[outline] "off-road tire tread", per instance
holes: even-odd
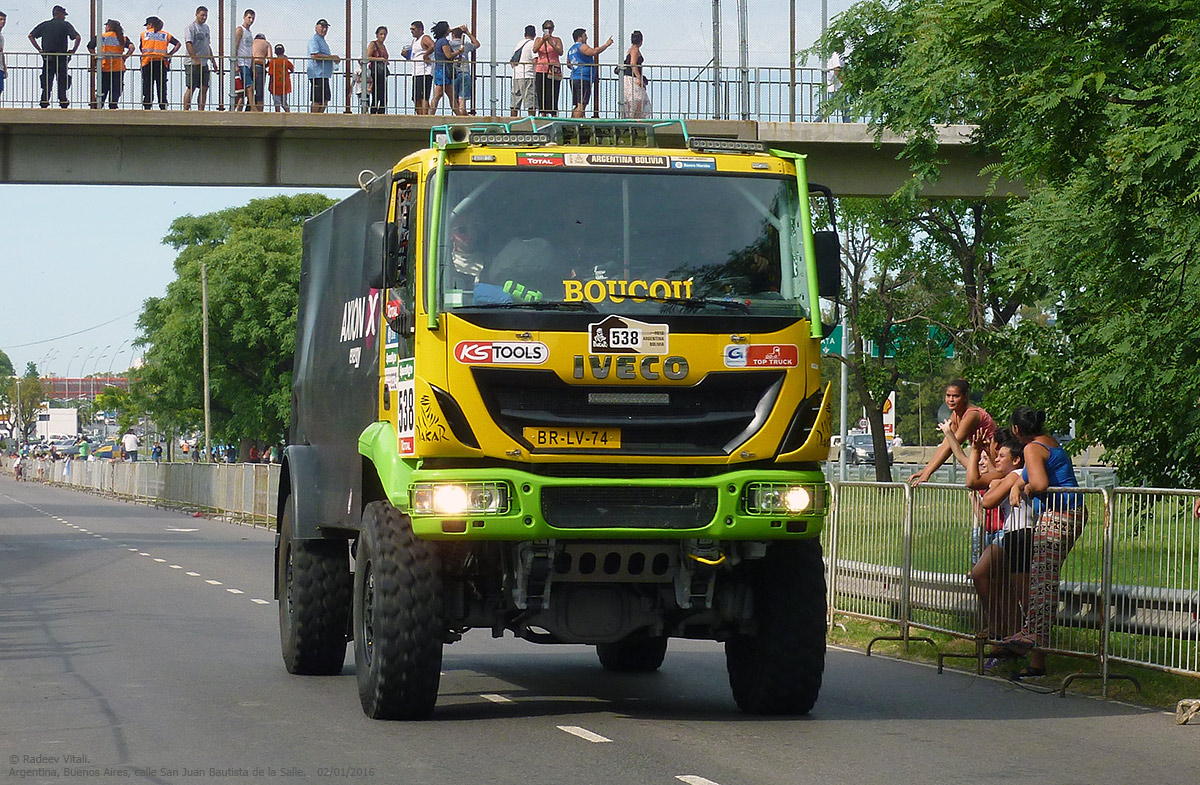
[[[440,564],[432,547],[413,533],[409,518],[387,502],[373,502],[366,507],[363,518],[364,528],[357,558],[370,561],[375,580],[374,599],[375,606],[373,659],[369,666],[364,653],[366,642],[360,633],[359,583],[366,577],[356,577],[355,614],[355,657],[361,703],[365,714],[376,719],[409,720],[427,719],[433,712],[438,692],[445,632]]]
[[[657,671],[664,661],[668,638],[664,637],[651,637],[644,635],[633,635],[615,643],[597,644],[596,649],[599,660],[604,669],[612,672],[633,673],[647,673]]]
[[[826,649],[826,587],[820,542],[815,540],[771,544],[762,562],[747,564],[755,599],[757,634],[738,635],[726,642],[726,659],[730,683],[736,703],[744,713],[760,715],[802,715],[810,712],[820,692]]]
[[[292,553],[291,620],[284,618],[284,600],[280,601],[282,654],[288,672],[300,675],[335,675],[341,672],[345,660],[352,596],[352,586],[347,543],[343,540],[295,540],[292,536],[289,498],[286,504],[283,527],[287,527],[280,550],[280,561],[286,561],[288,547]],[[287,592],[285,573],[279,564],[281,592]]]

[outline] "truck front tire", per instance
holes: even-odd
[[[363,713],[374,719],[418,720],[428,718],[433,712],[438,692],[445,630],[440,565],[431,546],[414,535],[409,518],[387,502],[368,503],[363,516],[363,527],[356,554],[353,612],[355,664]]]
[[[637,673],[646,673],[658,670],[664,660],[668,640],[665,636],[655,637],[637,633],[615,643],[599,644],[596,647],[598,657],[604,669],[614,672]]]
[[[814,540],[772,543],[762,561],[747,563],[749,581],[753,594],[757,629],[754,635],[738,635],[728,640],[725,645],[728,674],[735,702],[743,712],[762,715],[807,714],[816,702],[822,682],[826,645],[826,588],[820,541]]]
[[[280,528],[278,555],[279,617],[282,654],[288,672],[303,675],[334,675],[341,672],[346,654],[346,633],[350,616],[351,582],[347,544],[345,540],[294,540],[294,520],[293,499],[289,496],[285,501]]]

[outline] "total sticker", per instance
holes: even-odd
[[[415,374],[414,361],[411,357],[400,361],[397,372],[397,426],[399,453],[405,456],[415,455],[415,429],[416,419],[415,396]]]
[[[764,344],[762,345],[726,345],[724,349],[724,366],[730,368],[744,368],[748,367],[763,368],[796,367],[799,363],[799,351],[796,345],[784,345]]]

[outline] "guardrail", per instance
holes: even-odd
[[[796,68],[794,83],[788,67],[722,68],[716,71],[710,66],[645,64],[652,110],[648,116],[690,119],[743,119],[761,121],[817,121],[825,89],[820,68]],[[70,107],[101,109],[116,103],[117,110],[142,109],[144,76],[139,54],[126,59],[126,69],[106,79],[121,86],[116,100],[101,99],[104,83],[96,65],[99,61],[82,51],[64,57],[68,82],[67,96]],[[468,111],[477,115],[507,116],[511,113],[512,67],[508,61],[494,63],[476,60]],[[6,53],[8,75],[0,106],[37,107],[41,104],[42,55],[10,52]],[[362,60],[335,64],[330,82],[332,93],[326,112],[369,113],[371,107]],[[405,60],[391,60],[385,82],[387,99],[381,114],[414,115],[412,64]],[[611,63],[600,65],[587,115],[613,119],[621,116],[622,78]],[[208,110],[232,110],[236,103],[236,58],[226,58],[219,73],[211,72],[207,100]],[[294,68],[287,95],[290,112],[309,113],[313,91],[307,75],[308,57],[288,57]],[[184,109],[187,58],[177,53],[166,70],[166,109]],[[556,113],[564,117],[571,114],[570,72],[565,70]],[[274,111],[269,79],[262,101],[264,111]],[[46,98],[51,109],[59,106],[57,81]],[[452,115],[448,100],[442,99],[437,114]],[[157,112],[160,106],[157,91],[148,104]],[[191,107],[196,108],[199,94],[192,94]]]
[[[1087,521],[1063,558],[1046,650],[1095,663],[1096,671],[1071,674],[1062,684],[1063,691],[1074,678],[1095,677],[1107,691],[1113,663],[1131,664],[1189,676],[1200,676],[1200,521],[1192,513],[1199,491],[1134,488],[1077,489]],[[982,671],[987,641],[997,635],[995,624],[1019,625],[1019,619],[996,620],[990,605],[984,609],[970,574],[984,545],[975,495],[959,485],[849,482],[834,484],[834,506],[826,537],[830,622],[839,614],[897,624],[904,644],[916,639],[913,630],[939,631],[975,643],[973,657]],[[105,461],[26,461],[25,477],[164,506],[200,510],[268,525],[273,521],[280,466],[269,464],[120,463]],[[3,458],[0,465],[11,476],[13,459]]]

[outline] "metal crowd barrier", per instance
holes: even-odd
[[[649,116],[689,119],[743,119],[761,121],[818,121],[825,91],[820,68],[797,68],[794,84],[789,67],[754,67],[744,74],[739,67],[722,68],[716,73],[711,66],[663,65],[644,65],[652,110]],[[469,111],[477,115],[509,116],[511,108],[512,67],[508,61],[496,63],[476,60]],[[6,55],[8,75],[0,106],[38,108],[41,94],[42,55],[9,51]],[[333,113],[368,113],[370,106],[362,60],[343,61],[334,65],[330,86],[333,93],[326,111]],[[101,79],[92,59],[83,48],[66,60],[69,85],[67,94],[71,108],[104,108],[100,102]],[[621,116],[622,77],[612,63],[598,65],[592,100],[586,115],[614,119]],[[413,96],[412,64],[405,60],[391,60],[386,81],[386,114],[415,115]],[[207,99],[207,109],[231,110],[235,104],[236,57],[223,60],[220,73],[211,73]],[[127,58],[117,110],[143,109],[143,84],[140,54]],[[307,74],[309,58],[287,55],[294,67],[288,101],[291,112],[309,113],[312,91]],[[166,102],[169,110],[183,110],[186,58],[181,52],[171,58],[166,74]],[[570,72],[565,69],[557,109],[560,116],[571,115]],[[47,96],[51,112],[58,107],[57,82]],[[268,85],[263,97],[263,111],[274,111]],[[448,100],[442,99],[436,114],[452,115]],[[160,109],[156,92],[150,105],[154,112]],[[195,110],[199,95],[194,91],[190,106]]]
[[[271,526],[275,519],[275,502],[281,470],[279,464],[155,462],[151,461],[117,462],[106,460],[39,461],[23,461],[26,479],[68,486],[163,507],[204,512],[244,522]],[[2,462],[5,472],[11,475],[13,459],[5,457]]]
[[[1098,678],[1106,691],[1114,663],[1131,664],[1189,676],[1200,676],[1200,521],[1193,514],[1197,491],[1128,488],[1102,489],[1056,489],[1079,494],[1084,524],[1065,551],[1045,651],[1092,661],[1097,671],[1072,674],[1063,682],[1063,690],[1076,677]],[[971,492],[960,486],[926,483],[914,489],[902,483],[848,483],[835,483],[834,512],[829,531],[829,617],[839,614],[898,625],[898,635],[875,639],[918,640],[913,631],[935,631],[972,641],[981,670],[986,642],[997,637],[969,574],[980,549],[981,518]],[[1022,613],[1001,626],[1002,633],[1012,634],[1024,618]]]
[[[1200,676],[1200,520],[1192,513],[1199,491],[1141,488],[1055,489],[1078,495],[1082,526],[1074,530],[1062,563],[1059,584],[1052,596],[1046,651],[1092,662],[1097,671],[1069,675],[1062,688],[1078,677],[1097,677],[1106,692],[1114,664],[1136,665],[1188,676]],[[987,641],[1020,627],[1025,608],[1014,607],[1012,619],[983,606],[970,573],[983,548],[982,515],[974,494],[960,485],[850,482],[834,484],[834,509],[826,536],[830,621],[838,614],[898,625],[899,641],[932,640],[914,636],[914,632],[935,631],[972,642],[980,670]],[[25,461],[25,477],[158,505],[207,512],[268,525],[273,521],[280,470],[277,464],[124,463],[99,461]],[[0,463],[11,476],[13,459],[5,457]],[[1014,591],[1012,603],[1029,601]],[[950,655],[939,652],[939,663]]]

